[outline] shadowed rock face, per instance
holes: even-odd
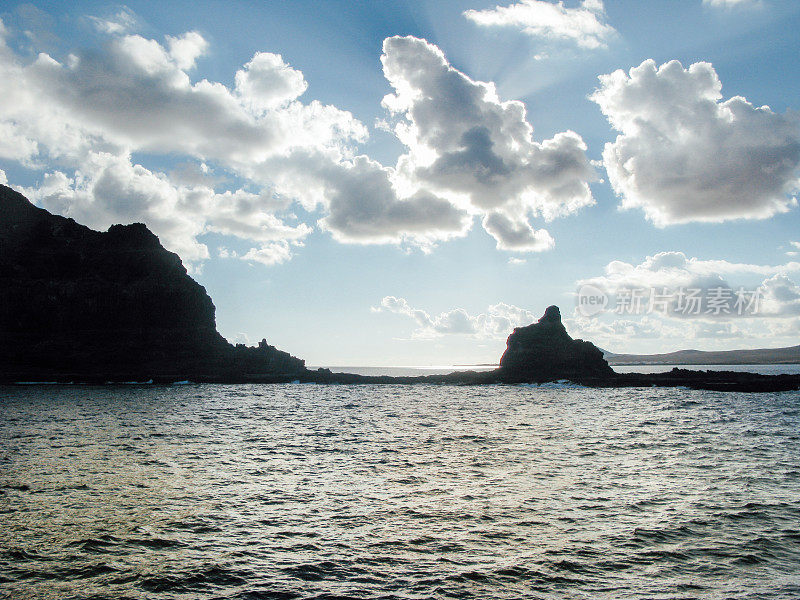
[[[205,289],[190,277],[177,255],[164,249],[155,235],[142,224],[115,225],[103,234],[34,206],[27,199],[5,186],[0,186],[0,377],[13,378],[74,377],[78,380],[101,378],[118,379],[182,378],[210,377],[220,379],[248,374],[288,374],[304,371],[304,362],[263,343],[257,348],[233,347],[216,331],[215,308]]]
[[[507,342],[507,348],[501,359],[499,372],[502,379],[509,382],[540,382],[564,379],[579,381],[595,378],[605,378],[615,375],[605,360],[601,351],[590,342],[572,339],[567,332],[561,320],[560,309],[556,306],[549,306],[544,315],[538,322],[525,327],[515,328]]]

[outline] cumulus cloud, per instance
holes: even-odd
[[[385,76],[396,91],[384,98],[383,104],[398,120],[394,127],[395,134],[408,148],[397,164],[398,185],[402,188],[426,188],[475,214],[485,215],[484,224],[500,248],[530,251],[549,249],[553,243],[546,231],[535,231],[528,219],[538,216],[548,220],[574,212],[594,202],[588,183],[596,176],[585,154],[586,147],[579,135],[568,130],[540,143],[534,141],[523,103],[515,101],[501,101],[493,83],[477,82],[450,66],[439,48],[415,37],[394,37],[384,40],[382,61]]]
[[[284,240],[274,242],[266,243],[257,248],[252,248],[245,254],[241,258],[242,260],[260,263],[267,266],[276,265],[288,261],[291,257],[291,252],[289,243]]]
[[[257,194],[241,190],[213,193],[209,188],[197,187],[186,193],[189,210],[204,216],[206,220],[206,230],[227,235],[235,236],[241,239],[260,242],[299,241],[311,233],[312,229],[305,222],[292,227],[271,212],[275,204],[274,199],[267,194]]]
[[[511,26],[520,28],[530,36],[552,40],[565,40],[589,49],[605,47],[609,39],[615,34],[615,30],[606,23],[604,7],[602,0],[583,0],[577,7],[571,8],[565,6],[563,1],[553,2],[542,0],[524,0],[518,3],[485,10],[468,10],[463,15],[480,26]]]
[[[5,173],[1,168],[0,170],[0,184],[2,184],[4,185],[8,183],[7,177]]]
[[[237,344],[243,344],[247,346],[251,345],[250,340],[246,333],[240,332],[234,338],[230,343]]]
[[[786,273],[800,271],[800,262],[790,262],[780,265],[762,265],[746,263],[736,263],[724,260],[706,260],[687,256],[684,252],[668,251],[646,257],[640,264],[634,264],[617,260],[606,264],[603,275],[582,280],[579,284],[590,284],[611,291],[624,287],[628,288],[671,287],[690,286],[719,281],[725,276],[738,275],[769,276],[778,273]]]
[[[483,228],[497,240],[497,248],[507,250],[541,251],[550,249],[556,244],[546,229],[534,230],[527,221],[514,221],[501,212],[493,212],[483,218]]]
[[[99,140],[120,147],[163,153],[171,152],[220,161],[235,168],[244,168],[297,147],[337,145],[348,139],[362,139],[367,130],[348,113],[313,102],[306,105],[294,103],[279,110],[256,114],[225,86],[205,80],[193,83],[184,69],[193,56],[189,50],[168,50],[156,41],[136,35],[128,35],[110,40],[104,51],[85,50],[76,52],[65,65],[44,54],[29,66],[14,61],[8,66],[26,91],[40,100],[34,107],[15,106],[28,117],[19,127],[29,130],[51,150],[60,153],[81,153],[87,144],[97,144]],[[175,43],[187,43],[199,48],[198,34],[188,34]],[[56,137],[62,128],[72,135]]]
[[[591,97],[600,107],[612,126],[621,133],[614,142],[606,144],[602,157],[612,186],[621,199],[623,208],[640,208],[658,226],[695,221],[719,222],[731,219],[764,218],[787,211],[798,203],[792,195],[798,188],[798,168],[800,164],[800,132],[796,118],[775,113],[767,107],[756,107],[740,96],[721,102],[721,82],[709,63],[696,63],[685,69],[677,60],[658,66],[652,59],[626,73],[621,70],[600,77],[600,86]]]
[[[787,310],[780,303],[788,299],[791,285],[788,275],[800,271],[800,262],[790,262],[780,265],[763,265],[731,262],[723,260],[705,260],[687,257],[683,252],[664,252],[648,257],[637,265],[621,261],[613,261],[607,264],[603,275],[579,281],[579,286],[588,285],[604,291],[618,302],[624,294],[626,303],[631,290],[641,290],[641,312],[646,312],[649,306],[676,318],[697,317],[708,319],[726,319],[739,316],[751,318],[785,315]],[[698,290],[699,305],[693,305],[693,310],[686,310],[688,290]],[[714,301],[708,300],[713,296],[719,297],[719,304],[724,300],[725,310],[716,311],[713,307]],[[742,286],[742,279],[761,283],[757,285]],[[743,304],[741,312],[736,302],[741,295]],[[670,296],[670,300],[665,303],[665,296]],[[777,292],[779,286],[785,293]],[[757,297],[752,296],[757,291]]]
[[[319,153],[310,153],[302,157],[298,154],[277,164],[277,187],[286,193],[304,200],[304,205],[310,209],[319,204],[325,205],[329,214],[320,220],[320,226],[331,233],[336,240],[345,243],[407,243],[429,250],[436,242],[465,234],[471,222],[468,212],[424,189],[418,189],[409,196],[400,196],[397,187],[393,184],[394,170],[362,155],[343,161],[333,161]]]
[[[763,315],[779,317],[795,317],[800,316],[800,287],[785,274],[779,273],[763,281],[760,288],[762,299],[761,307]]]
[[[389,312],[408,316],[416,322],[418,328],[413,332],[414,337],[428,338],[452,334],[470,335],[475,337],[499,339],[507,337],[515,327],[529,324],[537,319],[529,310],[503,303],[492,305],[483,313],[472,315],[462,308],[456,308],[433,316],[424,310],[413,308],[405,299],[392,296],[385,296],[379,306],[371,308],[373,312]]]
[[[206,52],[208,48],[208,42],[203,38],[201,34],[195,31],[190,31],[178,37],[166,36],[170,56],[174,61],[178,68],[185,71],[194,67],[196,60]]]
[[[307,84],[301,72],[293,69],[285,63],[280,55],[263,52],[259,52],[235,74],[236,90],[243,100],[257,111],[267,110],[284,105],[296,99],[306,91]]]

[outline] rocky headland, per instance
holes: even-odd
[[[116,225],[101,233],[32,205],[24,196],[5,186],[0,186],[0,381],[78,381],[82,382],[208,380],[281,380],[305,372],[304,362],[263,342],[256,348],[229,344],[216,330],[214,304],[204,288],[189,276],[178,255],[167,251],[143,224]]]
[[[41,382],[105,383],[134,381],[164,383],[179,381],[234,383],[273,383],[294,381],[327,384],[455,384],[460,385],[570,382],[593,387],[684,387],[715,390],[772,391],[800,389],[800,375],[770,376],[736,372],[675,370],[660,374],[622,374],[614,372],[599,349],[589,341],[572,339],[564,327],[558,307],[551,305],[537,323],[515,329],[510,335],[499,368],[489,371],[470,371],[419,377],[366,376],[307,369],[303,361],[262,341],[258,346],[231,345],[216,330],[214,305],[206,290],[189,276],[179,257],[163,248],[157,237],[142,224],[116,225],[101,233],[39,208],[10,188],[0,185],[0,383]]]

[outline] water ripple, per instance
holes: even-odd
[[[796,394],[736,394],[664,389],[598,390],[560,387],[490,386],[479,388],[435,386],[192,386],[138,388],[88,387],[0,388],[0,515],[0,598],[261,599],[492,599],[745,598],[779,600],[800,597],[800,397]]]

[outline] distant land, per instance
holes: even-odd
[[[745,349],[722,351],[704,351],[692,349],[656,354],[630,354],[614,353],[601,349],[606,360],[611,366],[662,365],[761,365],[800,364],[800,345],[778,348]],[[460,367],[498,367],[497,363],[454,365]]]
[[[618,354],[604,351],[604,357],[611,366],[652,365],[750,365],[773,364],[800,364],[800,344],[792,347],[735,350],[725,351],[703,351],[691,349],[667,353],[646,355],[626,354]]]
[[[688,387],[698,389],[763,392],[800,389],[800,375],[765,375],[719,371],[691,371],[678,369],[658,374],[615,373],[601,350],[589,341],[572,339],[563,325],[559,308],[551,305],[538,322],[512,330],[498,368],[488,371],[465,371],[417,377],[368,376],[305,368],[305,362],[262,341],[257,347],[230,344],[216,331],[215,308],[205,289],[189,276],[179,257],[162,246],[156,236],[143,224],[115,225],[101,233],[35,206],[13,189],[0,185],[0,383],[171,383],[181,381],[224,383],[432,384],[468,385],[538,383],[568,381],[592,387]],[[699,363],[710,363],[709,354],[717,356],[720,364],[732,362],[731,353],[699,353]],[[679,352],[664,356],[685,364],[689,357]],[[753,362],[743,350],[738,355],[740,361]],[[786,360],[790,351],[774,355]]]

